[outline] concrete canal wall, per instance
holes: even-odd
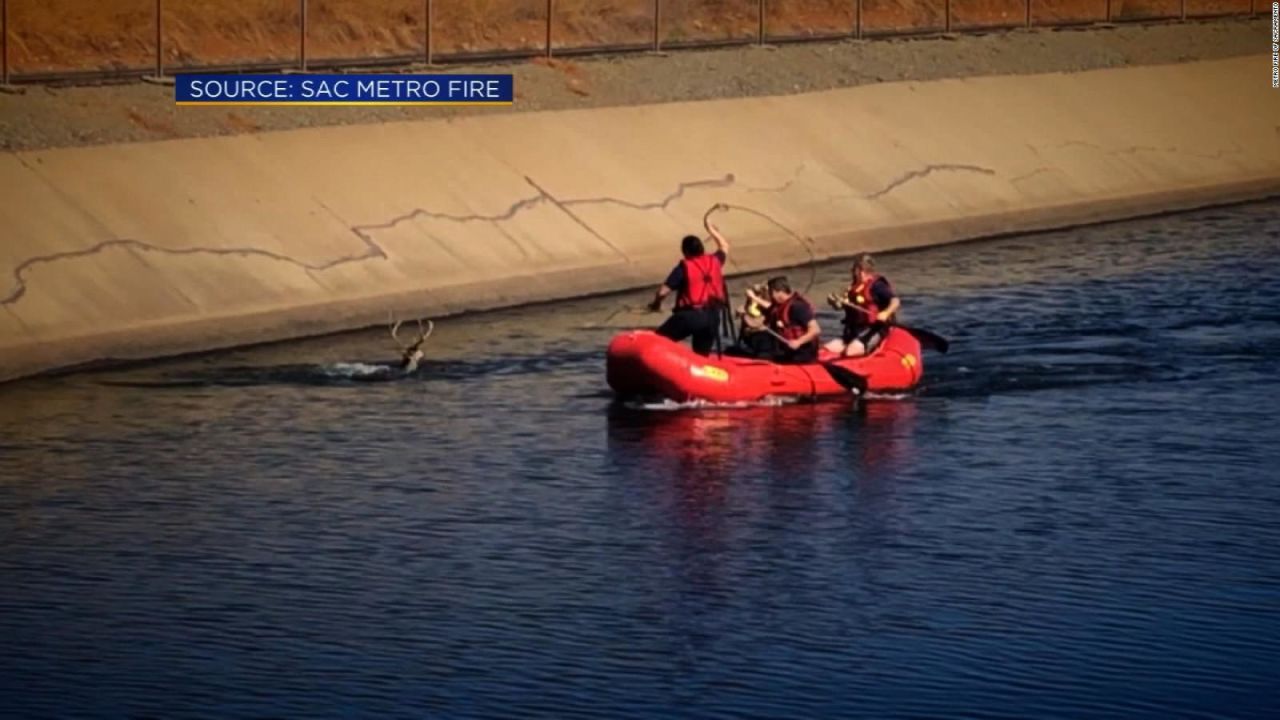
[[[1280,94],[1269,87],[1269,56],[1236,59],[1075,73],[892,83],[801,95],[333,127],[210,138],[4,153],[0,163],[0,380],[98,360],[146,358],[355,328],[385,321],[388,312],[432,316],[655,284],[675,259],[680,235],[700,230],[702,213],[716,201],[745,206],[716,220],[736,244],[730,271],[747,272],[870,250],[911,247],[1280,194]]]

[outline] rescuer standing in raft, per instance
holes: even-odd
[[[650,311],[658,312],[665,297],[672,292],[677,292],[676,303],[671,316],[656,330],[658,334],[677,342],[692,336],[692,349],[696,353],[707,357],[715,346],[720,330],[720,316],[727,303],[723,268],[730,245],[713,223],[706,226],[719,247],[714,254],[707,255],[702,239],[692,235],[683,238],[681,247],[683,258],[673,269],[663,284],[658,287],[653,300],[648,307]]]

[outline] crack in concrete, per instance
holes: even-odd
[[[764,192],[771,193],[780,193],[790,189],[793,185],[799,181],[800,177],[808,168],[808,163],[802,162],[792,171],[792,177],[781,185],[774,187],[745,187],[746,191],[750,193]]]
[[[722,178],[679,183],[676,191],[670,194],[660,201],[653,203],[637,203],[610,197],[598,197],[561,200],[561,205],[597,204],[604,203],[619,205],[639,210],[665,209],[673,202],[681,198],[688,189],[700,187],[726,187],[731,186],[737,181],[732,173],[728,173]]]
[[[125,248],[146,253],[160,253],[170,255],[206,255],[240,257],[261,257],[291,264],[309,271],[322,271],[345,263],[377,257],[386,257],[381,248],[370,241],[370,250],[364,254],[355,256],[345,256],[322,263],[308,263],[286,255],[258,248],[209,248],[203,247],[181,248],[166,248],[135,239],[121,238],[103,241],[84,249],[31,257],[18,264],[12,272],[15,286],[8,294],[0,298],[0,306],[13,305],[25,295],[27,288],[23,275],[34,266],[93,255],[111,248]]]
[[[1010,178],[1009,182],[1016,185],[1040,174],[1055,172],[1060,172],[1057,168],[1042,166],[1034,169],[1026,173]]]
[[[364,252],[342,256],[322,263],[308,263],[283,254],[252,247],[224,248],[168,248],[129,238],[105,240],[85,249],[36,256],[22,261],[12,271],[14,288],[0,299],[0,307],[13,305],[25,295],[27,287],[24,275],[35,266],[93,255],[112,248],[125,248],[142,252],[175,255],[198,254],[237,257],[259,257],[290,264],[309,272],[321,272],[349,263],[389,258],[384,248],[373,239],[372,233],[390,229],[406,221],[422,218],[460,223],[483,222],[497,223],[512,219],[521,212],[543,203],[551,203],[584,229],[625,259],[627,255],[569,208],[580,205],[611,204],[641,211],[664,210],[694,188],[729,187],[736,183],[735,175],[729,173],[722,177],[678,183],[676,189],[658,201],[638,202],[606,196],[559,199],[527,176],[523,179],[538,192],[533,196],[522,198],[500,213],[463,215],[437,212],[424,208],[417,208],[381,223],[348,226],[350,231],[364,244]],[[882,188],[868,194],[828,197],[828,202],[855,197],[873,202],[911,182],[938,172],[968,172],[996,176],[996,170],[976,165],[951,163],[939,163],[912,170],[894,179]],[[1177,152],[1176,148],[1168,149],[1149,146],[1134,146],[1122,151],[1109,150],[1087,142],[1072,140],[1051,147],[1085,146],[1107,153],[1133,153],[1145,151]],[[747,192],[783,193],[793,186],[808,167],[806,163],[800,163],[793,172],[790,179],[776,187],[745,188]],[[1042,167],[1010,181],[1019,182],[1051,168]],[[346,223],[322,202],[318,204],[339,222]],[[1220,159],[1225,151],[1220,151],[1216,156],[1200,155]],[[431,236],[439,244],[444,245],[441,239]]]
[[[986,175],[995,175],[996,171],[989,168],[974,165],[946,163],[942,164],[930,164],[920,169],[911,171],[893,180],[882,189],[861,197],[866,200],[876,200],[888,194],[898,188],[913,180],[923,178],[935,172],[954,171],[974,172]]]
[[[728,186],[734,184],[734,175],[728,174],[722,178],[678,183],[676,190],[656,202],[639,203],[607,196],[559,200],[538,185],[530,178],[524,178],[539,192],[536,196],[520,199],[503,212],[492,215],[458,215],[435,212],[419,208],[382,223],[349,226],[349,230],[364,244],[364,252],[341,256],[322,263],[309,263],[284,254],[253,247],[219,248],[200,247],[170,248],[131,238],[118,238],[99,242],[87,248],[32,257],[16,265],[12,271],[13,289],[0,299],[0,308],[17,303],[26,293],[28,288],[24,276],[32,267],[94,255],[109,249],[122,248],[148,253],[172,255],[202,255],[240,257],[257,257],[291,264],[309,273],[328,270],[345,264],[375,259],[389,259],[384,248],[373,239],[372,233],[389,229],[403,222],[420,217],[463,223],[482,221],[495,223],[511,219],[523,210],[545,202],[551,202],[625,259],[625,254],[567,208],[571,205],[596,204],[615,204],[640,210],[663,209],[682,197],[691,188]],[[345,224],[330,208],[321,203],[321,207]],[[438,244],[445,244],[433,236]]]
[[[943,164],[930,164],[918,169],[910,171],[896,178],[880,189],[870,193],[846,193],[828,194],[825,199],[828,204],[850,200],[860,200],[873,201],[878,199],[914,180],[921,179],[936,172],[972,172],[987,175],[998,175],[995,170],[980,166],[965,164],[941,163]]]
[[[570,210],[570,206],[593,204],[613,204],[643,211],[667,208],[693,187],[726,187],[735,184],[735,176],[731,173],[721,178],[678,183],[676,190],[657,202],[640,203],[605,196],[559,200],[526,175],[525,180],[538,191],[537,195],[519,200],[502,213],[461,215],[434,212],[420,207],[382,223],[350,226],[350,230],[366,246],[363,253],[343,256],[323,263],[307,263],[286,255],[257,248],[166,248],[135,239],[122,238],[103,241],[84,249],[37,256],[24,260],[13,269],[14,288],[0,299],[0,307],[14,304],[25,295],[27,288],[23,275],[34,266],[93,255],[111,248],[121,247],[146,253],[154,252],[175,255],[200,254],[240,257],[260,257],[292,264],[309,272],[325,271],[347,263],[388,257],[384,249],[372,238],[371,233],[392,228],[403,222],[421,217],[459,223],[482,222],[496,223],[511,219],[524,210],[545,202],[550,202],[567,214],[571,219],[624,258],[626,254]],[[879,190],[859,196],[866,200],[877,200],[910,182],[937,172],[958,171],[995,175],[995,170],[975,165],[946,163],[927,165],[898,177]],[[1113,155],[1147,152],[1169,153],[1220,160],[1228,154],[1239,154],[1243,150],[1221,150],[1213,154],[1182,151],[1175,147],[1136,145],[1116,150],[1080,140],[1070,140],[1048,146],[1052,148],[1085,147]],[[748,192],[784,192],[795,184],[808,166],[802,162],[793,172],[793,177],[778,187],[747,188]],[[1014,178],[1009,182],[1016,183],[1051,169],[1042,167]],[[20,153],[14,155],[32,172],[37,172]],[[851,196],[829,196],[829,202]],[[1039,147],[1027,145],[1033,152],[1040,156]],[[321,207],[337,218],[331,209],[320,202]]]
[[[828,202],[847,199],[876,200],[914,180],[923,178],[933,173],[947,171],[974,172],[986,175],[994,175],[998,174],[994,169],[969,164],[941,163],[927,165],[921,168],[910,171],[894,179],[882,188],[871,193],[859,194],[854,193],[830,195],[826,198]],[[810,169],[807,163],[800,163],[792,173],[792,178],[778,186],[754,188],[746,187],[746,192],[764,192],[777,193],[784,192],[796,184],[804,172]]]
[[[557,200],[530,177],[525,176],[525,180],[539,192],[543,198],[547,199],[555,205],[578,225],[595,237],[620,256],[626,259],[626,254],[596,230],[590,226],[575,213],[563,202]]]
[[[474,214],[470,215],[458,215],[431,211],[424,208],[416,208],[407,213],[396,216],[386,222],[374,224],[353,226],[352,230],[358,234],[389,229],[403,222],[419,218],[450,221],[461,224],[473,222],[489,222],[494,223],[509,220],[525,209],[542,203],[548,200],[547,196],[541,194],[522,199],[510,206],[507,210],[495,215]]]
[[[1180,150],[1175,146],[1162,147],[1147,145],[1134,145],[1122,148],[1108,148],[1091,142],[1076,140],[1069,140],[1063,142],[1039,146],[1027,143],[1027,148],[1038,157],[1043,158],[1042,149],[1063,149],[1073,147],[1082,147],[1109,155],[1135,155],[1141,153],[1152,153],[1173,154],[1190,157],[1196,157],[1214,160],[1223,160],[1229,155],[1239,155],[1244,151],[1236,142],[1234,149],[1221,149],[1212,154]],[[1023,182],[1037,175],[1050,172],[1061,172],[1057,167],[1041,166],[1030,171],[1014,177],[1008,181],[1012,184]]]
[[[1240,155],[1244,149],[1234,142],[1234,149],[1221,149],[1212,154],[1182,150],[1175,146],[1164,147],[1145,145],[1133,145],[1118,149],[1104,147],[1098,144],[1077,140],[1070,140],[1042,147],[1054,149],[1062,149],[1075,146],[1088,148],[1111,155],[1133,155],[1144,152],[1170,154],[1216,160],[1222,160],[1228,155]]]
[[[132,238],[110,239],[82,249],[32,257],[18,264],[12,271],[14,288],[0,299],[0,307],[13,305],[25,295],[27,286],[24,275],[35,266],[94,255],[111,248],[125,248],[142,252],[175,255],[204,255],[238,257],[258,257],[291,264],[310,273],[325,271],[345,264],[375,259],[389,259],[386,250],[372,238],[372,233],[390,229],[401,223],[421,217],[458,223],[481,222],[495,223],[511,219],[524,210],[545,202],[551,203],[623,258],[627,257],[624,252],[570,210],[573,205],[611,204],[642,211],[666,209],[693,188],[730,187],[736,182],[735,176],[731,172],[720,178],[680,182],[674,191],[655,202],[638,202],[605,196],[559,200],[526,175],[525,180],[537,191],[536,195],[518,200],[501,213],[463,215],[435,212],[421,207],[381,223],[350,226],[350,230],[364,245],[364,252],[346,255],[321,263],[308,263],[287,255],[252,247],[224,248],[193,247],[189,248],[168,248]],[[964,170],[994,175],[992,170],[969,165],[935,164],[908,173],[896,179],[884,188],[863,198],[876,199],[912,180],[943,170]],[[793,173],[793,177],[778,187],[748,188],[750,192],[783,192],[796,183],[807,164],[801,163]],[[323,203],[318,204],[332,216],[342,222],[341,218]]]

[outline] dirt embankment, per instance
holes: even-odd
[[[156,59],[155,0],[35,0],[9,4],[10,64],[14,73],[151,67]],[[294,60],[299,57],[301,0],[163,0],[163,62],[170,67]],[[307,56],[315,60],[415,56],[424,53],[427,35],[426,0],[309,0],[307,18]],[[537,48],[546,45],[547,0],[433,0],[433,52],[437,55]],[[553,4],[553,45],[560,48],[652,43],[655,0],[556,0]],[[750,38],[759,32],[759,0],[663,0],[659,35],[665,43]],[[780,37],[851,33],[859,20],[852,0],[767,0],[765,23],[767,35]],[[1086,23],[1106,20],[1108,9],[1116,21],[1180,17],[1184,0],[1030,0],[1032,24]],[[938,31],[945,27],[947,0],[863,0],[860,22],[865,34]],[[1027,0],[950,0],[953,29],[1021,26],[1026,22]],[[1251,0],[1185,0],[1188,17],[1251,11]]]
[[[1269,17],[1180,24],[1135,25],[1073,31],[1034,30],[947,39],[917,39],[854,41],[780,46],[775,50],[748,47],[671,53],[667,56],[641,55],[511,63],[498,66],[495,70],[514,74],[517,100],[513,108],[378,107],[176,107],[171,88],[146,84],[61,88],[30,87],[24,95],[0,95],[0,151],[229,134],[313,126],[379,122],[519,111],[599,107],[760,95],[781,95],[884,82],[1000,74],[1044,73],[1213,59],[1263,52],[1269,38]]]

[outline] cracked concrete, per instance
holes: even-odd
[[[387,260],[387,254],[372,237],[372,233],[390,229],[401,223],[418,218],[428,218],[463,224],[473,222],[497,223],[514,219],[521,211],[546,201],[570,215],[581,226],[626,259],[626,254],[571,212],[569,208],[576,205],[611,204],[642,211],[664,209],[683,196],[689,188],[711,187],[726,188],[734,185],[734,175],[728,174],[722,178],[679,182],[677,189],[658,201],[636,202],[606,196],[559,200],[526,175],[525,180],[538,191],[538,195],[518,200],[504,212],[487,215],[457,215],[418,208],[381,223],[351,226],[351,230],[367,246],[364,253],[342,256],[323,263],[308,263],[286,255],[257,248],[213,248],[199,247],[169,248],[127,238],[102,241],[86,249],[31,257],[19,262],[13,269],[13,288],[8,294],[0,297],[0,306],[16,304],[26,293],[27,287],[22,275],[31,267],[66,260],[82,258],[113,248],[126,248],[145,252],[176,255],[200,254],[262,258],[291,264],[312,272],[321,272],[347,263],[378,259]],[[939,164],[911,170],[892,180],[882,188],[859,197],[874,201],[911,181],[942,171],[966,171],[989,175],[996,174],[992,169],[968,165]],[[800,164],[793,179],[776,188],[745,188],[750,193],[784,192],[793,185],[805,166]],[[794,232],[765,213],[739,206],[738,209],[756,214],[788,232]],[[812,240],[796,235],[804,243]]]
[[[13,288],[8,294],[0,297],[0,306],[16,304],[26,293],[27,285],[23,279],[24,272],[35,266],[90,256],[111,248],[126,248],[145,252],[175,255],[198,254],[222,256],[257,257],[290,264],[314,272],[324,271],[347,263],[376,259],[387,260],[387,254],[371,235],[417,218],[437,219],[460,224],[475,222],[496,223],[512,219],[523,210],[543,202],[548,202],[565,212],[604,243],[609,244],[608,240],[591,229],[568,210],[570,206],[592,204],[613,204],[641,211],[664,209],[685,195],[686,189],[700,187],[726,187],[733,184],[732,174],[720,179],[698,180],[678,183],[677,189],[658,201],[639,203],[607,196],[559,200],[526,175],[525,180],[538,191],[538,195],[516,201],[505,212],[488,215],[457,215],[418,208],[381,223],[351,226],[351,230],[367,246],[364,253],[343,256],[321,263],[308,263],[286,255],[258,248],[219,248],[197,247],[169,248],[133,239],[122,238],[103,241],[85,249],[30,257],[18,263],[13,269]],[[611,245],[625,260],[627,255]]]
[[[934,172],[972,172],[987,175],[995,175],[996,171],[986,167],[964,164],[944,163],[946,164],[929,164],[922,168],[909,171],[892,181],[883,188],[872,193],[861,196],[866,200],[875,200],[892,192],[899,187],[913,180],[926,177]]]
[[[103,358],[147,357],[346,329],[379,322],[387,313],[430,315],[630,288],[657,282],[675,258],[680,235],[699,230],[704,210],[717,201],[732,206],[716,222],[734,241],[731,267],[738,274],[846,255],[1114,218],[1280,192],[1280,144],[1273,118],[1280,114],[1280,94],[1269,92],[1248,72],[1257,59],[1244,59],[1066,75],[1005,77],[874,86],[795,96],[638,107],[458,119],[265,133],[246,139],[203,139],[0,155],[0,278],[0,380]],[[1109,103],[1102,115],[1092,97]]]
[[[385,257],[380,248],[370,241],[370,251],[363,255],[341,257],[328,262],[317,264],[306,263],[289,256],[256,248],[235,248],[225,249],[198,247],[180,248],[167,248],[133,239],[122,238],[100,242],[86,249],[37,256],[26,259],[13,268],[13,287],[8,294],[0,298],[0,306],[14,305],[27,293],[27,285],[23,279],[24,273],[31,268],[39,265],[74,259],[84,258],[112,248],[125,248],[150,253],[159,253],[173,255],[203,254],[217,256],[258,257],[291,264],[312,271],[322,271],[345,263],[368,259],[372,257]]]

